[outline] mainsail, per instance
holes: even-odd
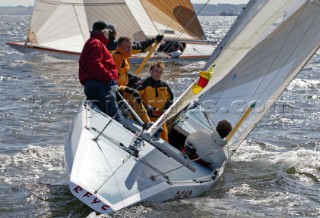
[[[237,20],[238,25],[233,27],[226,36],[226,39],[222,41],[223,45],[217,48],[204,70],[214,66],[213,74],[205,88],[198,94],[194,94],[191,85],[175,103],[148,131],[152,132],[161,123],[169,119],[183,109],[192,101],[198,99],[208,117],[214,125],[219,121],[224,119],[228,120],[235,126],[253,103],[257,106],[242,124],[228,145],[236,146],[241,143],[288,85],[318,49],[320,45],[320,0],[284,0],[282,1],[250,1],[247,8]]]
[[[117,28],[117,36],[129,36],[135,41],[143,40],[147,37],[151,37],[163,33],[166,39],[195,40],[202,40],[206,39],[205,35],[192,6],[189,0],[164,0],[160,1],[154,0],[36,0],[35,3],[27,40],[31,44],[59,50],[74,52],[81,52],[84,43],[89,37],[90,31],[93,23],[99,20],[114,24]]]

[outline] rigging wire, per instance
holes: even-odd
[[[102,150],[102,149],[98,142],[96,140],[96,143],[100,150],[103,155],[104,158],[107,163],[107,164],[109,168],[112,173],[98,188],[94,191],[94,194],[97,194],[98,192],[111,177],[113,177],[116,172],[124,165],[126,161],[130,159],[131,155],[131,154],[126,157],[126,159],[124,159],[121,165],[113,172],[112,171],[112,170],[111,166],[106,156]],[[114,178],[114,180],[117,186],[118,190],[120,190],[120,186],[117,180],[117,179]],[[122,199],[124,199],[124,197],[120,191],[119,193]]]
[[[104,181],[94,192],[94,194],[97,194],[98,192],[109,179],[123,166],[126,161],[130,159],[131,155],[131,154],[125,158],[120,166]],[[98,137],[97,137],[93,139],[92,140],[97,143],[96,144],[101,152],[111,172],[112,172],[112,169],[108,160],[108,159],[104,153],[101,147],[98,142]],[[111,122],[109,122],[113,120],[113,117],[107,124],[104,128],[98,135],[99,136],[103,135],[104,136],[103,132]],[[116,179],[114,180],[119,190],[120,190],[120,186],[117,180]],[[113,143],[117,144],[117,142],[116,140],[112,140]],[[121,192],[119,192],[121,196],[122,199],[124,199]],[[98,131],[94,128],[90,128],[92,129],[96,131]],[[121,145],[121,143],[118,144]],[[87,114],[86,115],[87,117]]]
[[[195,15],[195,16],[190,19],[189,22],[185,25],[183,30],[177,35],[177,39],[179,39],[186,30],[187,26],[188,28],[194,20],[198,15],[207,5],[211,0],[207,0],[207,1],[200,9]]]
[[[176,34],[174,40],[171,41],[173,42],[177,42],[178,40],[186,30],[186,28],[188,28],[197,17],[200,12],[208,5],[211,0],[207,0],[207,1],[199,10],[188,22],[184,27],[183,25],[183,29],[180,33]],[[170,51],[174,45],[174,43],[170,44],[169,44],[164,48],[168,48]],[[173,23],[174,19],[172,18],[170,23],[167,26],[165,31],[167,31],[170,25]],[[177,11],[176,15],[176,17],[181,10],[183,8],[180,6],[179,10]]]
[[[171,172],[175,171],[183,167],[187,167],[185,166],[193,162],[195,162],[201,159],[202,159],[202,158],[214,153],[215,152],[221,150],[219,149],[215,149],[217,150],[213,150],[195,159],[192,159],[191,161],[191,159],[187,162],[178,167],[172,169],[165,172],[161,172],[160,170],[161,174],[155,175],[152,176],[153,179],[158,178],[156,177],[163,176],[165,174],[167,174]],[[167,177],[165,176],[164,176],[165,178]]]
[[[121,165],[119,165],[117,169],[112,172],[111,166],[110,165],[108,161],[107,162],[107,158],[106,160],[111,172],[113,173],[94,191],[94,194],[97,194],[100,189],[107,183],[105,182],[108,182],[110,178],[114,176],[121,167],[132,157],[132,154],[129,155],[123,160]],[[118,190],[120,190],[120,187],[117,180],[114,178],[115,180],[116,185],[117,183]],[[121,193],[122,192],[119,192],[121,196],[122,199],[124,199],[124,198]]]
[[[155,172],[159,174],[159,176],[163,176],[167,181],[171,181],[170,180],[169,176],[166,175],[167,172],[163,172],[148,162],[144,157],[140,156],[141,161],[145,164]]]

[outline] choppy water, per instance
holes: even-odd
[[[20,41],[25,39],[30,16],[0,16],[0,140],[0,217],[168,217],[320,217],[320,72],[320,55],[315,56],[292,83],[240,148],[230,164],[226,167],[224,175],[216,186],[199,198],[167,202],[159,204],[145,204],[122,210],[109,216],[97,214],[72,196],[69,192],[65,175],[63,147],[67,132],[77,106],[84,96],[77,75],[77,63],[57,60],[41,56],[23,55],[5,45],[4,41]],[[196,75],[196,70],[203,66],[204,62],[192,63],[185,62],[167,67],[167,72],[164,79],[168,81],[176,95],[180,94],[185,86],[191,82]],[[218,40],[223,36],[234,19],[233,17],[200,17],[208,38]]]

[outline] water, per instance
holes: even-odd
[[[144,204],[122,210],[109,216],[97,214],[70,194],[67,184],[64,166],[64,156],[63,147],[68,129],[78,105],[84,97],[77,75],[77,63],[52,59],[48,57],[23,55],[5,45],[4,41],[24,41],[27,32],[30,16],[0,16],[0,122],[0,217],[204,217],[320,217],[320,211],[320,73],[320,55],[315,56],[311,60],[283,94],[239,149],[236,155],[227,166],[223,177],[214,187],[199,198],[167,202],[159,204]],[[168,81],[176,96],[197,76],[196,70],[202,67],[205,62],[191,63],[186,62],[168,66],[164,79]],[[201,17],[200,20],[209,39],[220,40],[234,19],[233,17]]]

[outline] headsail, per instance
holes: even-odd
[[[187,100],[191,101],[199,97],[199,102],[204,108],[210,120],[215,124],[220,120],[225,119],[229,120],[234,126],[252,103],[257,102],[257,107],[242,124],[239,129],[231,140],[231,144],[236,145],[240,144],[267,111],[273,103],[317,50],[320,44],[320,0],[309,1],[305,0],[287,0],[285,1],[253,1],[248,4],[255,2],[261,5],[255,5],[256,11],[249,22],[239,30],[231,33],[237,35],[225,36],[233,40],[227,42],[220,54],[215,57],[207,66],[215,65],[213,74],[207,86],[199,94],[195,95],[192,91],[191,87],[187,90],[162,118],[159,123],[171,117],[187,105]]]
[[[216,124],[220,119],[228,119],[235,125],[239,120],[242,115],[252,103],[256,102],[257,106],[250,116],[243,123],[231,141],[235,145],[240,144],[288,85],[317,50],[320,44],[320,1],[288,1],[289,5],[284,5],[285,10],[282,14],[270,28],[270,33],[243,57],[241,61],[237,63],[223,79],[200,97],[200,101],[203,107],[206,107],[208,99],[213,102],[218,110],[215,112],[212,111],[207,113],[212,122]]]
[[[99,20],[115,24],[117,28],[117,36],[129,36],[136,41],[140,41],[148,37],[154,36],[160,33],[165,35],[165,38],[169,38],[187,40],[200,40],[205,39],[205,35],[189,0],[172,1],[166,0],[162,1],[148,0],[36,0],[35,3],[27,41],[35,45],[40,45],[44,47],[73,52],[81,52],[84,43],[89,37],[89,32],[93,23]]]
[[[253,18],[261,8],[267,0],[255,0],[257,1],[252,1],[248,2],[248,3],[243,10],[240,16],[237,17],[237,18],[228,31],[226,35],[219,44],[219,45],[214,51],[210,58],[207,62],[203,68],[203,70],[208,70],[212,64],[225,48],[227,48],[229,45],[240,32]]]

